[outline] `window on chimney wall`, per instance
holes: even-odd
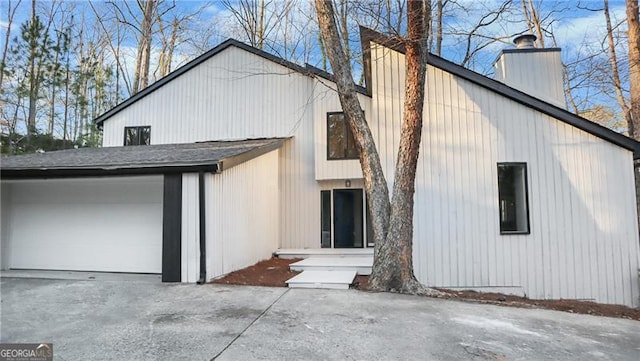
[[[530,230],[529,219],[527,177],[527,168],[526,163],[498,163],[498,177],[500,234],[529,234]]]

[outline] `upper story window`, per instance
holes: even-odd
[[[344,113],[340,112],[327,113],[327,160],[358,159],[358,153],[352,133],[349,128]]]
[[[526,163],[498,163],[498,177],[500,232],[502,234],[530,234],[529,218],[527,179],[527,172]]]
[[[143,145],[150,145],[150,126],[135,126],[131,127],[125,127],[124,136],[124,146]]]

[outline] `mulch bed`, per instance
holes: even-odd
[[[573,313],[629,319],[640,321],[640,309],[635,309],[622,305],[602,304],[588,301],[570,300],[566,299],[554,300],[538,300],[522,297],[497,293],[482,293],[468,290],[460,291],[447,289],[435,288],[444,293],[446,299],[457,299],[463,301],[488,304],[527,308],[541,308],[566,312]],[[368,291],[368,276],[357,276],[353,288],[365,291]]]
[[[629,319],[640,321],[640,309],[635,309],[620,305],[599,304],[594,302],[573,300],[536,300],[527,298],[496,293],[481,293],[473,291],[459,291],[437,288],[447,295],[443,298],[479,303],[528,308],[541,308],[566,312]],[[280,287],[286,287],[285,281],[300,273],[289,270],[289,265],[301,259],[288,259],[272,258],[244,269],[233,272],[213,281],[212,283],[225,284]],[[353,288],[364,291],[368,291],[368,276],[359,276],[354,281]]]
[[[273,258],[260,262],[254,265],[228,274],[222,277],[212,281],[212,283],[223,284],[245,285],[258,286],[281,287],[287,287],[285,281],[300,273],[289,270],[289,264],[302,260],[300,259],[288,259]]]

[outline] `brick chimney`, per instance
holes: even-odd
[[[536,36],[531,34],[525,34],[517,37],[513,40],[515,48],[504,49],[494,64],[495,79],[521,91],[535,97],[564,109],[567,108],[564,94],[563,79],[563,73],[560,48],[539,48],[535,47]]]

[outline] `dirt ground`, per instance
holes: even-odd
[[[289,270],[289,264],[299,261],[301,259],[288,259],[273,258],[260,262],[254,265],[228,274],[211,282],[214,283],[227,284],[261,286],[280,287],[287,287],[285,281],[300,273]]]
[[[473,291],[457,291],[445,289],[438,289],[446,294],[446,298],[455,299],[463,301],[500,305],[514,307],[551,309],[566,312],[637,320],[640,321],[640,309],[634,309],[620,305],[611,305],[585,301],[569,300],[537,300],[495,293],[481,293]],[[236,271],[214,281],[212,283],[227,284],[280,287],[286,287],[285,281],[300,273],[289,270],[289,264],[299,261],[301,259],[286,259],[272,258],[241,270]],[[368,291],[368,276],[357,276],[352,287],[362,291]]]

